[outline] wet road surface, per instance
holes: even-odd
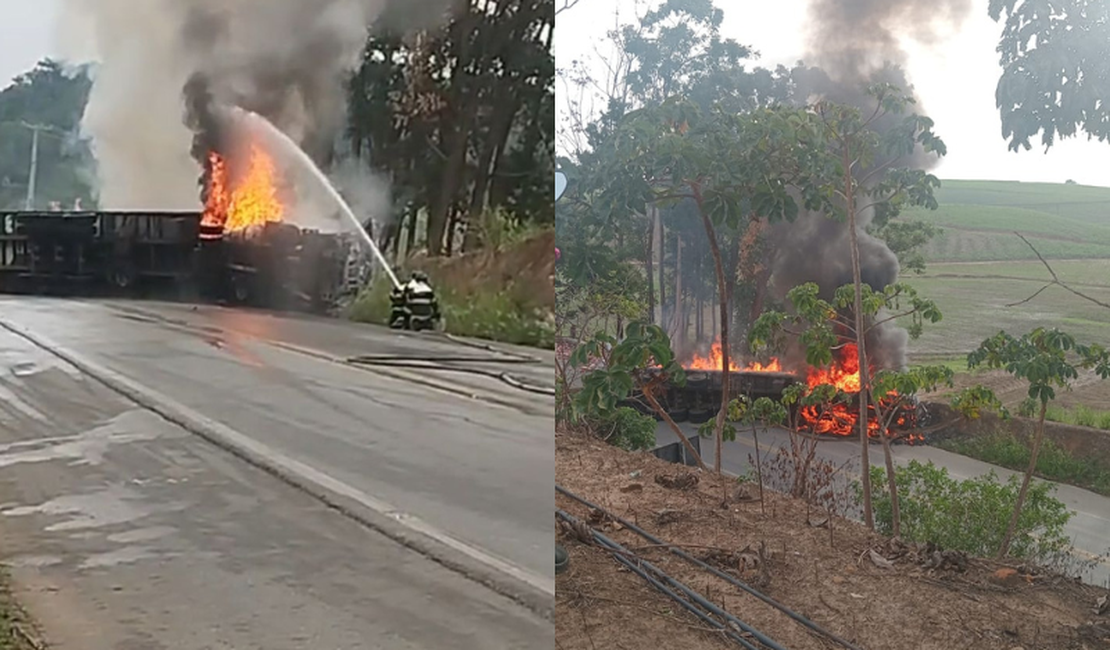
[[[17,335],[0,330],[0,531],[17,586],[57,648],[550,648],[554,631],[550,621],[339,514],[319,501],[136,405]],[[553,477],[551,373],[550,353],[496,346],[497,352],[432,336],[412,336],[330,321],[185,305],[2,298],[0,319],[103,366],[304,464],[338,484],[369,494],[512,566],[540,586],[553,582],[550,522]],[[449,359],[452,369],[354,367],[338,361],[360,355]]]

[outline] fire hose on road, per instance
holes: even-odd
[[[749,585],[678,548],[649,533],[631,522],[620,517],[556,484],[555,488],[557,492],[593,510],[600,512],[610,519],[652,543],[668,550],[673,554],[705,570],[774,608],[815,633],[849,650],[861,650],[859,647],[822,628],[813,621],[791,610]]]

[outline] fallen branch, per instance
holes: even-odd
[[[1046,260],[1033,245],[1029,240],[1016,230],[1014,234],[1027,244],[1051,275],[1053,280],[1042,287],[1030,296],[1018,302],[1005,305],[1007,307],[1014,307],[1029,302],[1035,298],[1048,288],[1054,285],[1059,286],[1077,296],[1102,307],[1110,309],[1110,304],[1101,301],[1093,297],[1087,295],[1069,286],[1060,280],[1057,274]]]

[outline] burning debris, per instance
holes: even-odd
[[[745,395],[751,398],[766,397],[779,399],[790,384],[803,383],[812,391],[823,384],[833,386],[844,399],[827,404],[800,406],[794,411],[798,430],[818,435],[851,436],[858,433],[860,377],[856,345],[846,342],[838,351],[831,366],[827,368],[818,368],[801,364],[789,370],[778,357],[765,362],[753,361],[742,366],[730,359],[730,385],[735,396]],[[714,342],[708,356],[693,355],[683,366],[687,373],[687,390],[671,389],[668,401],[680,419],[698,420],[713,413],[720,401],[722,352],[720,342]],[[921,439],[914,431],[919,424],[917,400],[891,393],[880,405],[880,411],[891,419],[888,431],[891,437],[912,443]],[[869,404],[869,434],[875,438],[880,432],[879,412],[873,404]]]
[[[809,63],[792,69],[795,102],[806,105],[822,99],[863,108],[873,105],[864,88],[873,82],[888,82],[907,92],[913,92],[904,68],[908,59],[898,39],[907,33],[927,45],[965,18],[971,5],[967,0],[946,0],[930,4],[901,0],[814,0],[809,4],[810,26],[808,53],[802,58]],[[821,385],[831,385],[849,399],[825,405],[800,407],[796,414],[800,429],[816,434],[848,436],[858,431],[861,381],[855,343],[842,344],[830,368],[813,368],[805,362],[804,346],[797,340],[780,358],[746,364],[730,358],[729,373],[737,393],[757,397],[785,377],[806,385],[810,391]],[[831,300],[836,289],[852,282],[850,234],[844,224],[819,213],[804,213],[794,223],[773,225],[768,235],[774,251],[771,259],[770,293],[781,301],[792,288],[810,282],[818,284],[820,299]],[[899,280],[899,259],[882,240],[867,232],[875,213],[868,209],[856,219],[862,281],[878,292]],[[891,320],[870,329],[865,342],[871,374],[880,369],[904,369],[907,364],[908,332]],[[694,353],[686,364],[696,387],[677,399],[680,415],[684,408],[701,415],[715,410],[721,394],[699,395],[700,387],[722,373],[721,345],[716,341],[706,357]],[[918,405],[913,399],[893,394],[881,400],[878,408],[868,405],[870,436],[879,435],[878,412],[889,416],[892,435],[904,436],[918,424]],[[939,159],[918,147],[914,152],[888,164],[924,169],[933,168]],[[881,133],[897,125],[889,115],[872,126]],[[861,179],[874,170],[860,169]]]

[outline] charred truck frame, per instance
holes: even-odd
[[[357,243],[351,237],[304,230],[289,224],[273,222],[247,230],[227,233],[202,226],[202,212],[62,212],[0,211],[0,292],[100,296],[159,296],[189,299],[194,297],[262,307],[327,312],[344,292],[357,287],[362,278],[352,277],[356,271]]]

